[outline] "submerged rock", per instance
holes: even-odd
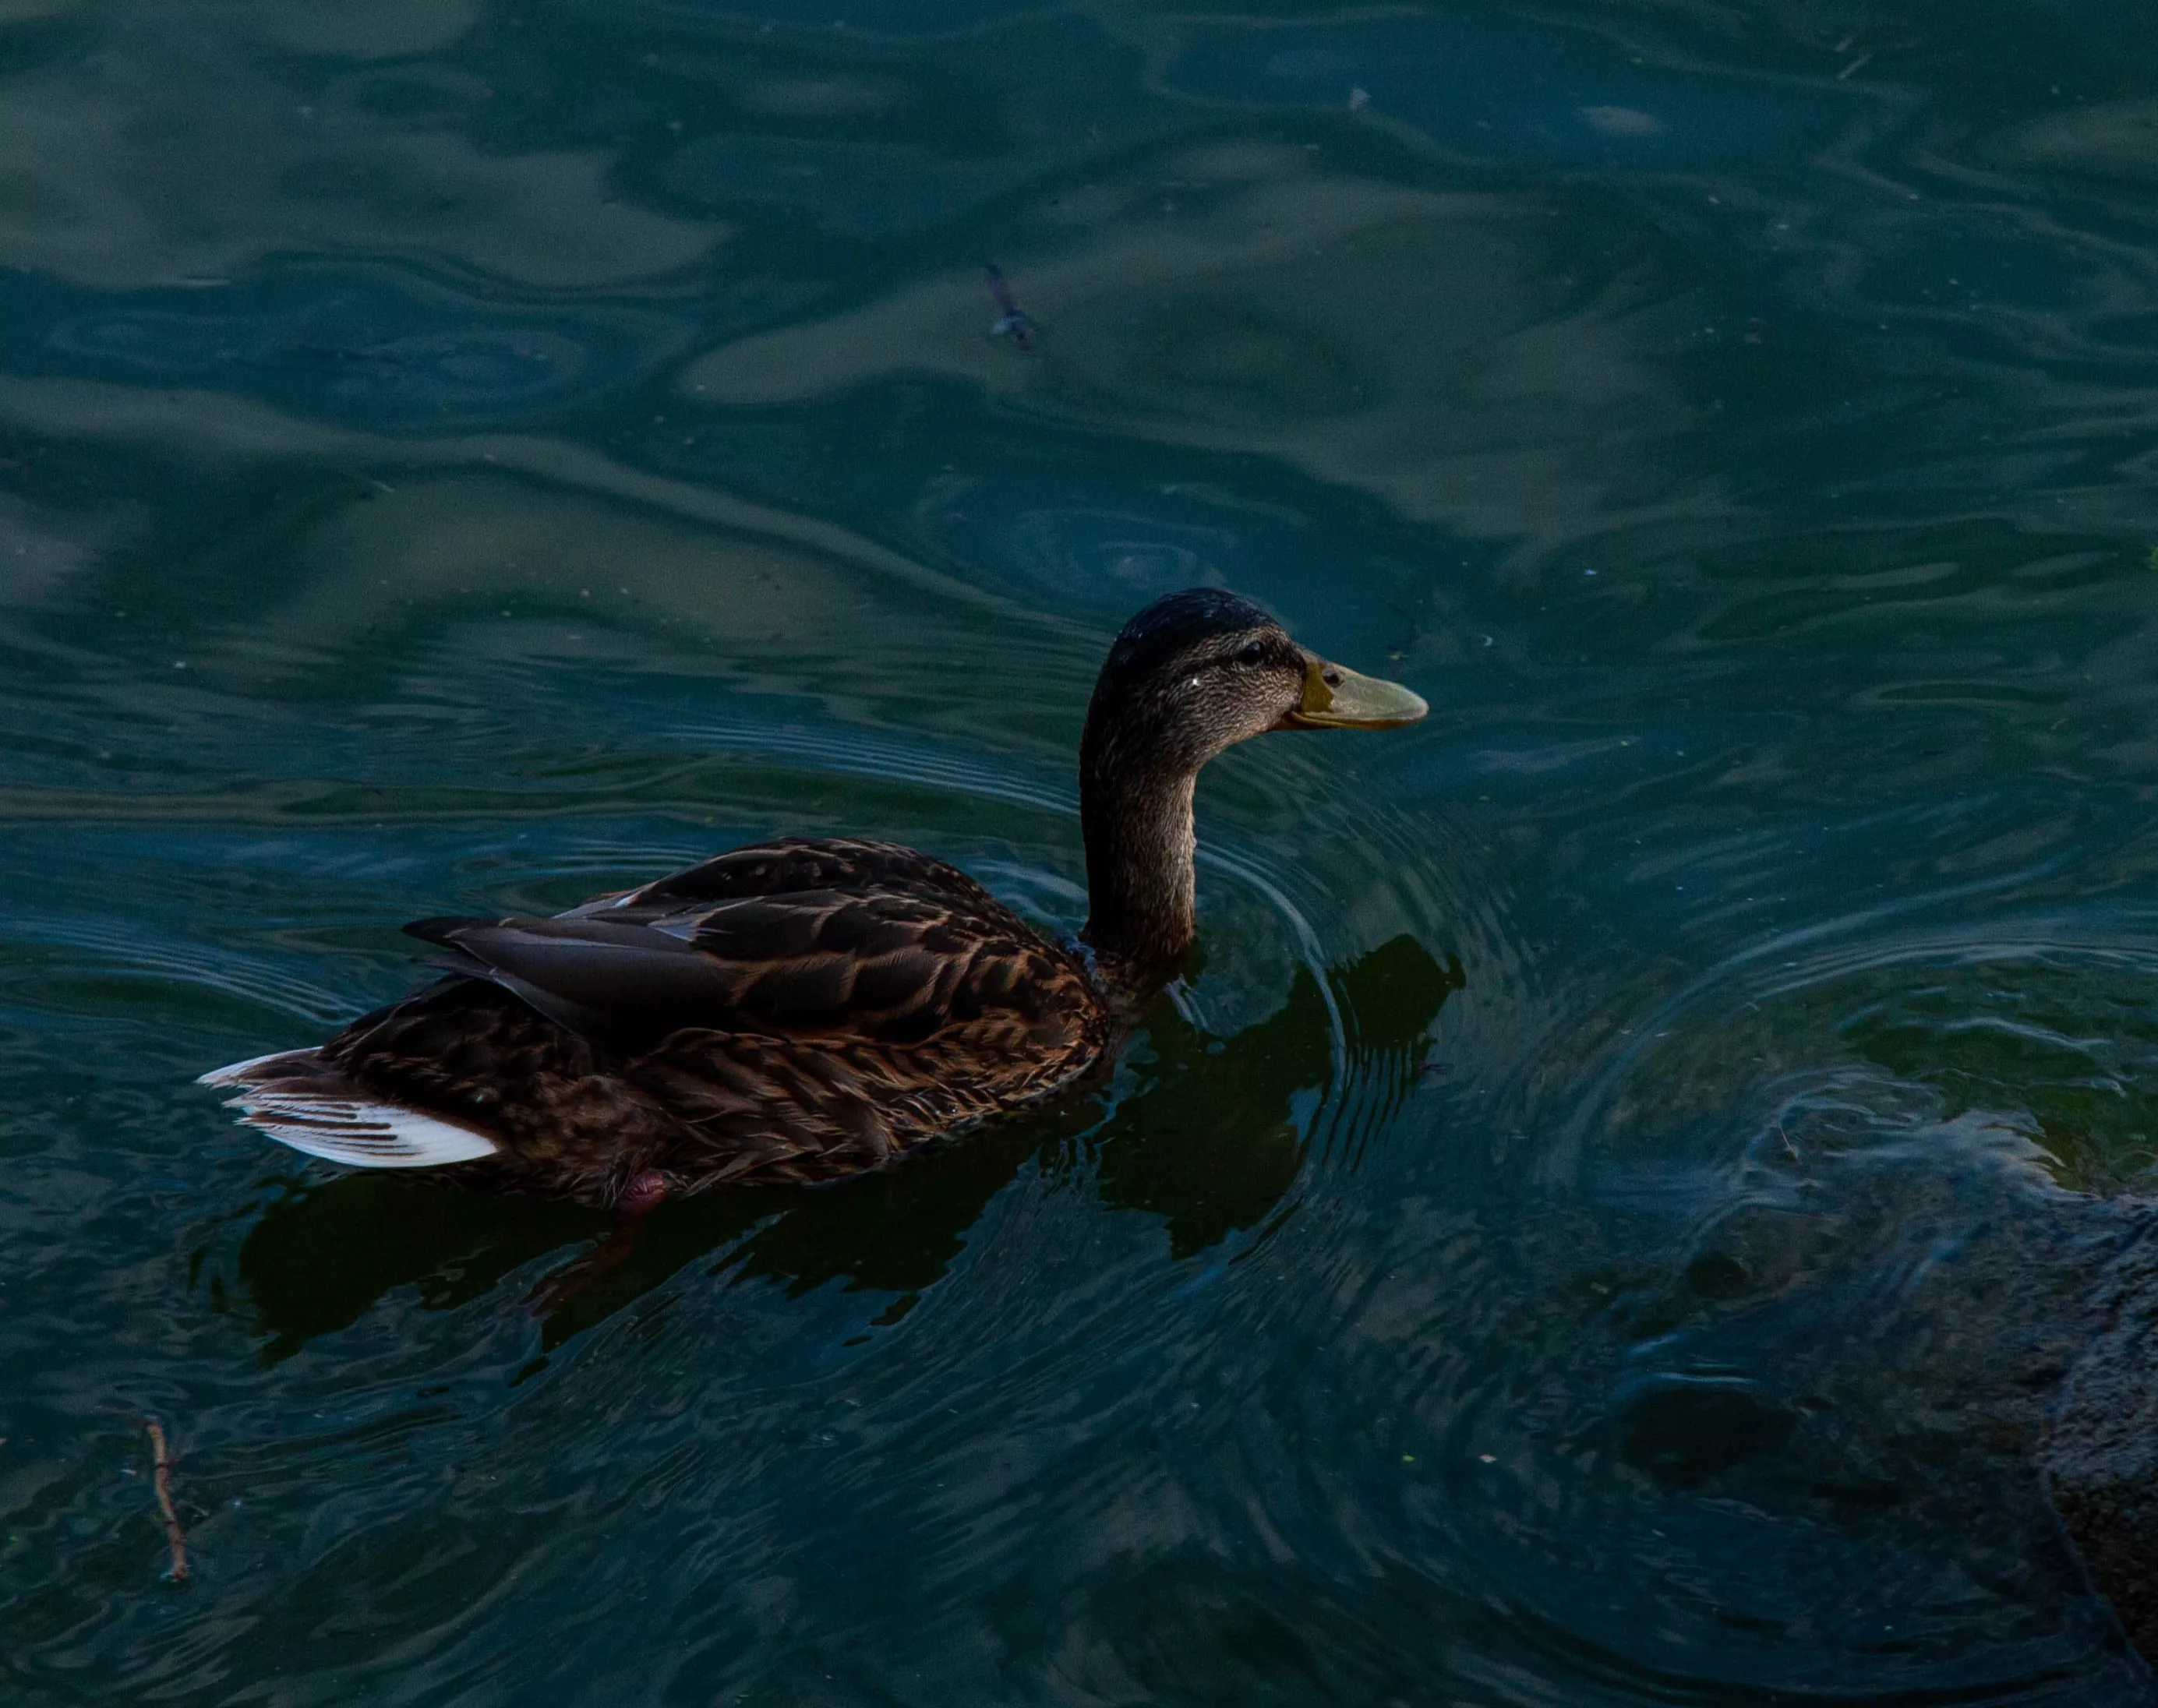
[[[2112,1607],[2130,1641],[2145,1659],[2158,1666],[2158,1218],[2153,1218],[2111,1267],[2098,1295],[2104,1325],[2066,1377],[2042,1456],[2048,1493],[2098,1592]]]

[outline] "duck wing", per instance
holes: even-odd
[[[565,918],[602,914],[631,916],[663,916],[674,908],[698,904],[830,890],[860,894],[883,893],[944,897],[960,908],[1009,915],[979,883],[953,866],[903,845],[865,839],[787,838],[732,849],[630,891],[595,898],[569,911]]]
[[[787,842],[740,849],[636,890],[551,918],[436,919],[415,922],[406,931],[451,952],[451,969],[499,983],[578,1036],[622,1055],[643,1055],[686,1029],[811,1042],[866,1044],[906,1050],[958,1029],[994,1040],[997,1053],[1031,1050],[1061,1055],[1093,1029],[1099,1002],[1075,961],[1040,937],[971,879],[927,857],[885,844]]]

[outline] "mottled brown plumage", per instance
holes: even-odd
[[[554,918],[432,918],[405,928],[443,952],[446,978],[357,1021],[327,1044],[219,1069],[205,1081],[234,1088],[248,1120],[299,1149],[370,1167],[442,1167],[463,1176],[613,1203],[725,1184],[820,1181],[879,1168],[928,1141],[1054,1095],[1102,1061],[1123,1013],[1173,973],[1191,942],[1191,778],[1222,746],[1268,728],[1396,725],[1422,714],[1421,700],[1312,658],[1247,601],[1203,590],[1159,601],[1127,626],[1097,688],[1082,754],[1082,813],[1095,902],[1082,947],[1048,942],[965,874],[911,849],[878,842],[788,839],[745,848]]]

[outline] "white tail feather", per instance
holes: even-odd
[[[485,1135],[443,1118],[360,1095],[350,1083],[327,1075],[312,1083],[298,1076],[272,1076],[266,1081],[255,1071],[279,1058],[273,1055],[231,1065],[201,1076],[202,1084],[237,1086],[239,1092],[227,1105],[241,1110],[243,1121],[298,1151],[349,1166],[375,1169],[421,1169],[476,1160],[494,1154],[499,1147]],[[312,1050],[279,1053],[297,1058],[313,1056]]]
[[[326,1099],[268,1099],[257,1097],[233,1100],[245,1112],[245,1121],[296,1150],[349,1166],[378,1169],[418,1169],[477,1160],[496,1153],[495,1142],[470,1129],[394,1105],[359,1103]]]

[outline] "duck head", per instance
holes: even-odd
[[[1132,617],[1113,645],[1091,699],[1081,751],[1082,818],[1087,857],[1091,915],[1084,934],[1113,983],[1143,990],[1174,974],[1195,936],[1193,792],[1198,770],[1230,746],[1267,731],[1397,728],[1424,717],[1427,704],[1410,689],[1335,664],[1300,646],[1259,606],[1226,591],[1198,587],[1164,596]]]

